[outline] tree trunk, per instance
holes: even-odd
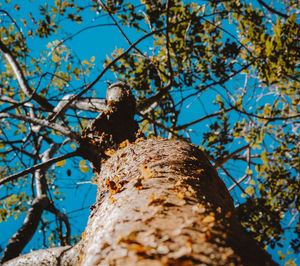
[[[156,139],[151,139],[130,144],[114,153],[102,166],[98,181],[98,190],[96,203],[92,207],[92,211],[85,231],[82,235],[82,240],[72,248],[40,251],[40,254],[51,253],[47,258],[47,265],[169,265],[276,265],[268,254],[252,239],[242,229],[234,213],[233,201],[227,189],[206,157],[198,148],[183,141]],[[20,265],[24,263],[32,265],[42,263],[42,255],[37,256],[33,253],[9,261],[7,265]]]

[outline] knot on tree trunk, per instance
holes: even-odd
[[[122,142],[127,141],[131,142],[135,141],[138,136],[138,125],[134,118],[136,110],[136,101],[131,91],[128,86],[120,82],[116,82],[108,87],[106,96],[108,111],[101,112],[92,122],[89,126],[85,128],[81,135],[80,142],[79,154],[86,159],[92,162],[95,171],[99,173],[100,169],[101,161],[108,158],[111,154],[111,150],[116,150]]]

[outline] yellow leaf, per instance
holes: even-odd
[[[74,151],[76,149],[76,145],[72,143],[71,146],[71,147]]]
[[[9,29],[10,32],[13,32],[14,31],[14,27],[13,24],[10,24]]]
[[[251,186],[250,186],[246,188],[245,191],[249,196],[253,195],[255,191],[253,187]]]
[[[81,172],[89,172],[89,168],[86,166],[80,166],[80,168],[79,168]]]
[[[95,60],[95,56],[92,56],[90,59],[91,62],[94,62]]]
[[[56,63],[60,62],[59,61],[59,57],[55,54],[53,54],[52,57],[52,61]]]
[[[66,67],[67,71],[70,71],[71,69],[71,63],[69,63]]]
[[[19,94],[21,103],[23,100],[24,102],[25,97],[24,93],[21,91]]]
[[[86,166],[86,160],[82,160],[79,162],[79,166]]]
[[[56,163],[56,165],[57,167],[61,167],[65,165],[66,164],[66,160],[63,160]]]

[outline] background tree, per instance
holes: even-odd
[[[62,173],[73,176],[70,162],[64,160],[70,157],[82,172],[89,172],[87,162],[74,156],[81,132],[91,118],[104,108],[100,87],[105,89],[104,80],[122,80],[131,87],[138,100],[139,125],[148,137],[182,138],[200,145],[219,172],[234,198],[239,216],[246,228],[264,248],[284,247],[280,257],[288,262],[287,252],[299,252],[299,100],[298,64],[299,60],[299,24],[297,20],[298,1],[279,1],[273,5],[265,1],[199,1],[195,3],[174,0],[158,1],[92,1],[85,5],[72,1],[57,1],[46,4],[7,1],[1,5],[0,51],[2,56],[0,90],[1,169],[2,201],[1,218],[3,222],[9,217],[26,212],[28,217],[34,213],[36,229],[40,221],[45,246],[75,242],[77,237],[69,235],[69,222],[59,201],[64,198]],[[95,47],[92,58],[81,60],[72,46],[87,30],[95,30],[100,37],[103,26],[113,25],[127,43],[111,52],[110,56],[98,60],[99,44],[81,42],[83,51]],[[56,226],[52,225],[44,210],[54,214],[57,219]],[[23,176],[9,175],[24,170]],[[78,181],[72,181],[75,190]],[[106,42],[103,35],[99,42]]]

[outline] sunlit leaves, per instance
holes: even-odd
[[[0,217],[0,222],[6,221],[9,217],[13,216],[15,219],[19,218],[22,213],[27,210],[27,206],[26,202],[30,201],[29,200],[29,197],[24,193],[26,192],[22,192],[18,194],[12,194],[7,197],[6,198],[1,200]]]
[[[86,160],[81,160],[79,163],[79,169],[80,171],[85,173],[88,172],[89,172],[89,168],[86,164]]]
[[[61,167],[65,165],[66,164],[66,160],[63,160],[56,163],[56,165],[57,167]]]
[[[52,56],[52,60],[54,63],[58,63],[59,62],[59,58],[58,55],[54,54]]]

